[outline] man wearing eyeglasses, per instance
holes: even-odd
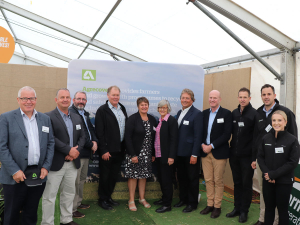
[[[69,111],[79,115],[82,119],[82,123],[84,127],[86,141],[84,147],[80,153],[80,167],[77,172],[77,177],[75,182],[75,186],[76,190],[75,197],[73,203],[73,218],[83,218],[85,215],[76,209],[87,209],[91,206],[87,204],[82,204],[84,183],[86,179],[88,171],[89,165],[89,161],[90,155],[95,153],[97,149],[97,140],[93,125],[92,124],[89,117],[90,114],[86,111],[84,109],[86,105],[87,101],[87,97],[85,92],[79,91],[75,93],[73,100],[73,105],[69,109]]]
[[[35,110],[37,100],[35,91],[32,87],[25,86],[19,90],[17,100],[20,108],[9,112],[3,113],[0,117],[0,160],[2,164],[0,172],[0,182],[3,186],[5,198],[4,225],[19,224],[19,219],[20,211],[23,211],[22,224],[35,225],[37,222],[37,213],[39,202],[45,188],[48,172],[51,166],[54,152],[54,140],[50,118],[46,115]]]

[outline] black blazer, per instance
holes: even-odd
[[[96,135],[98,139],[98,147],[101,156],[106,153],[109,152],[111,153],[116,152],[124,152],[125,150],[125,141],[121,142],[119,125],[116,117],[108,105],[108,101],[106,101],[106,103],[99,107],[96,113],[95,120],[95,127]],[[121,104],[119,103],[120,106],[123,113],[125,117],[125,122],[128,119],[125,107]]]
[[[172,158],[175,159],[177,155],[178,141],[178,126],[177,121],[174,117],[170,115],[167,121],[162,120],[162,124],[160,130],[160,137],[161,157],[161,163],[166,163],[168,162],[168,158]],[[152,150],[155,151],[155,149]]]
[[[59,171],[62,167],[65,161],[65,157],[70,153],[71,147],[69,141],[69,137],[66,125],[57,108],[53,109],[55,110],[45,113],[50,117],[52,125],[54,138],[55,138],[55,148],[53,160],[52,165],[49,171]],[[81,117],[71,112],[70,111],[70,115],[73,125],[73,145],[76,146],[78,145],[78,151],[81,152],[84,147],[85,143],[85,138],[83,126]],[[78,170],[80,167],[80,157],[74,160],[75,165]],[[75,125],[80,125],[81,129],[77,130]]]
[[[210,138],[210,142],[212,143],[206,143],[206,141],[208,130],[209,117],[210,113],[210,109],[207,109],[203,111],[203,128],[204,126],[203,135],[203,142],[206,144],[213,144],[214,148],[211,152],[216,159],[225,159],[229,158],[230,153],[229,149],[229,145],[228,141],[230,140],[232,128],[232,115],[230,111],[220,106],[220,107],[214,120],[211,131]],[[205,154],[201,148],[201,154],[202,158],[207,156],[206,152]],[[219,122],[218,124],[218,119],[223,119],[224,122]]]
[[[126,151],[130,156],[138,156],[141,150],[144,138],[145,138],[146,132],[143,123],[142,119],[139,112],[137,112],[129,117],[126,123],[125,129],[125,133]],[[152,155],[154,155],[154,147],[155,133],[156,133],[154,129],[157,125],[156,119],[152,116],[149,114],[147,114],[148,118],[150,122],[150,126],[152,139],[151,147],[152,145]]]
[[[178,130],[178,150],[177,155],[180,156],[189,157],[193,155],[198,156],[200,156],[200,151],[202,142],[203,130],[203,115],[201,111],[196,108],[192,105],[191,107],[182,120]],[[177,120],[178,120],[182,111],[183,110],[179,110],[177,114]],[[184,121],[188,121],[188,124],[184,124]]]

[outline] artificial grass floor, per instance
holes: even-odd
[[[83,203],[92,205],[88,210],[78,210],[86,215],[84,218],[78,219],[74,219],[75,222],[81,225],[96,224],[129,225],[192,225],[196,224],[207,225],[222,225],[240,224],[238,221],[238,217],[232,218],[226,218],[226,214],[234,209],[233,200],[229,194],[225,192],[221,208],[222,210],[220,217],[215,219],[210,218],[210,214],[206,215],[200,215],[199,213],[206,205],[206,195],[204,186],[200,185],[200,189],[201,199],[198,205],[198,209],[190,213],[181,213],[184,207],[178,208],[172,208],[172,211],[164,213],[156,213],[155,211],[159,206],[153,205],[153,202],[158,199],[146,200],[153,206],[149,209],[144,208],[136,199],[137,212],[132,212],[128,209],[127,200],[118,200],[120,206],[115,207],[115,209],[110,211],[104,210],[100,207],[98,205],[96,200],[84,200]],[[251,204],[251,206],[248,215],[248,220],[244,225],[253,224],[258,221],[259,213],[259,204]],[[56,201],[55,220],[55,225],[59,225],[59,201],[58,197]],[[38,214],[38,224],[40,224],[42,215],[41,206],[41,201]],[[179,201],[178,197],[173,199],[173,205]]]

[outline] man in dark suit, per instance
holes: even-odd
[[[125,143],[124,139],[125,131],[125,123],[128,117],[126,111],[125,107],[119,102],[120,96],[120,89],[116,86],[112,86],[108,88],[107,93],[108,101],[97,110],[95,120],[95,129],[98,140],[99,148],[98,146],[100,157],[99,161],[100,173],[100,177],[98,191],[99,199],[98,203],[101,208],[108,210],[112,210],[114,205],[118,207],[119,203],[113,200],[111,196],[114,190],[117,179],[123,159],[125,148]]]
[[[195,101],[194,94],[190,89],[184,89],[182,92],[180,97],[182,106],[182,110],[179,110],[177,114],[178,122],[178,128],[179,126],[178,134],[177,171],[177,175],[179,183],[179,187],[180,195],[179,193],[180,201],[173,207],[180,207],[184,205],[187,205],[183,210],[184,213],[189,213],[196,209],[198,204],[199,186],[199,181],[200,159],[197,158],[200,157],[200,150],[202,141],[203,119],[202,112],[193,106],[193,102]]]
[[[36,111],[35,108],[37,99],[35,90],[31,87],[25,86],[19,90],[17,100],[20,108],[0,115],[0,159],[1,163],[0,178],[0,182],[3,186],[5,198],[4,225],[13,225],[19,223],[19,219],[20,211],[23,211],[22,224],[35,225],[37,222],[37,212],[40,199],[45,188],[48,172],[50,169],[54,152],[54,140],[50,118],[44,114]]]
[[[230,111],[220,106],[221,98],[220,91],[214,90],[209,93],[209,100],[210,108],[203,111],[203,141],[201,153],[203,170],[206,185],[207,195],[207,207],[201,211],[200,214],[207,214],[211,212],[211,218],[218,218],[221,212],[221,206],[224,188],[224,183],[223,179],[227,158],[229,158],[229,146],[228,142],[231,136],[232,126],[232,115]]]
[[[80,116],[69,112],[68,108],[69,108],[71,101],[70,93],[68,89],[65,88],[58,90],[55,100],[58,107],[52,111],[47,113],[51,120],[55,141],[55,149],[52,166],[51,167],[43,196],[42,205],[43,212],[42,225],[54,225],[54,217],[55,201],[58,190],[60,187],[60,224],[78,225],[72,221],[72,216],[73,202],[75,194],[75,182],[77,175],[77,171],[80,167],[80,160],[78,157],[84,146],[85,142],[85,138],[83,126]]]
[[[75,197],[73,203],[73,218],[83,218],[85,215],[76,209],[87,209],[91,206],[87,204],[82,204],[84,183],[86,180],[87,175],[89,166],[89,160],[92,154],[94,154],[97,149],[97,140],[93,125],[92,124],[89,117],[90,114],[86,111],[84,109],[86,105],[87,101],[87,97],[85,92],[79,91],[75,93],[73,100],[73,105],[69,109],[69,111],[78,115],[81,117],[84,128],[86,141],[83,149],[80,153],[80,168],[78,169],[76,181],[75,183],[76,191]]]

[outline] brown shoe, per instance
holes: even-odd
[[[82,204],[78,206],[77,209],[86,209],[90,208],[90,205],[86,204]]]
[[[74,217],[72,218],[82,218],[86,216],[82,213],[78,211],[74,211],[76,212],[73,212],[72,216]]]
[[[200,214],[205,215],[213,211],[214,207],[212,206],[205,206],[207,207],[203,209],[200,213]]]
[[[221,212],[221,208],[214,208],[211,214],[211,218],[218,218],[220,216]]]
[[[264,222],[262,222],[258,220],[254,225],[264,225]]]

